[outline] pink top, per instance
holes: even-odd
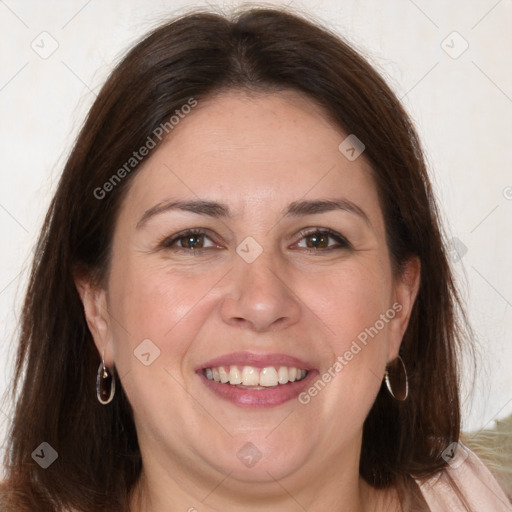
[[[417,482],[432,512],[467,512],[450,485],[447,474],[451,476],[459,488],[462,494],[474,512],[512,512],[512,504],[494,477],[478,456],[461,442],[453,443],[455,454],[446,454],[446,460],[450,463],[444,471],[423,483]]]

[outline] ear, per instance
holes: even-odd
[[[394,360],[398,355],[401,343],[409,322],[412,310],[419,290],[420,282],[421,264],[419,258],[415,256],[407,261],[403,268],[401,273],[395,278],[394,291],[394,298],[393,309],[396,314],[389,324],[390,334],[388,349],[388,361]]]
[[[93,283],[89,276],[75,274],[74,279],[76,287],[81,299],[87,324],[101,358],[104,353],[105,362],[107,366],[112,366],[113,356],[113,352],[112,335],[110,325],[110,317],[107,305],[107,294],[106,290]]]

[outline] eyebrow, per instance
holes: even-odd
[[[225,204],[214,201],[202,200],[177,200],[175,201],[163,201],[145,211],[137,223],[136,229],[140,229],[151,218],[162,213],[174,210],[184,211],[216,218],[231,218],[232,214],[229,207]],[[369,225],[371,224],[367,215],[361,208],[351,201],[344,199],[336,199],[332,200],[304,200],[292,202],[281,214],[286,217],[296,217],[323,213],[338,210],[344,211],[359,216]]]
[[[369,218],[364,211],[357,204],[345,199],[336,199],[332,200],[305,200],[292,202],[288,207],[284,213],[285,216],[292,216],[292,217],[316,214],[338,210],[344,211],[361,217],[368,225],[371,225]]]
[[[140,229],[150,218],[162,213],[173,210],[177,210],[190,212],[201,215],[204,215],[216,218],[227,217],[232,217],[228,206],[214,201],[199,200],[177,201],[163,201],[145,211],[137,223],[136,229]]]

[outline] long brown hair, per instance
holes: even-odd
[[[84,272],[101,285],[108,275],[110,250],[117,212],[136,171],[136,167],[105,194],[96,193],[148,138],[163,123],[192,98],[198,101],[228,88],[261,91],[298,90],[320,105],[345,133],[354,134],[366,145],[364,156],[371,164],[379,195],[393,267],[397,274],[412,255],[421,261],[421,285],[400,352],[408,372],[410,397],[404,404],[394,401],[382,387],[364,425],[360,473],[369,484],[381,488],[403,484],[406,492],[413,492],[414,479],[432,476],[446,465],[440,454],[451,442],[459,440],[460,416],[458,366],[461,333],[456,321],[459,302],[443,245],[436,206],[417,135],[398,99],[374,69],[351,47],[335,35],[300,16],[274,9],[249,9],[230,16],[198,11],[175,19],[150,33],[125,56],[106,82],[93,105],[71,153],[50,206],[37,246],[23,310],[13,396],[15,407],[5,462],[6,475],[3,498],[9,510],[52,512],[73,509],[88,512],[128,510],[130,492],[138,479],[142,465],[131,408],[119,382],[115,401],[105,408],[96,401],[95,378],[99,360],[73,279],[76,272]],[[44,441],[58,452],[58,459],[47,469],[40,468],[31,454]]]

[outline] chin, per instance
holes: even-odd
[[[230,446],[217,455],[212,462],[214,466],[224,474],[231,473],[230,478],[243,483],[266,483],[270,482],[275,484],[275,480],[284,478],[293,474],[300,470],[308,459],[312,449],[306,449],[304,442],[298,439],[293,439],[284,435],[269,434],[270,429],[263,433],[239,435],[230,439]],[[284,429],[284,425],[279,427]]]

